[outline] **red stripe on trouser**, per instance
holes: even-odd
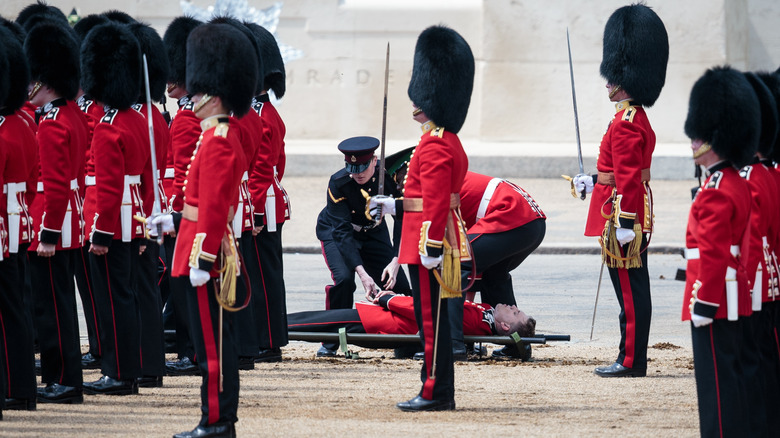
[[[422,397],[427,400],[433,400],[433,391],[435,383],[435,376],[431,376],[431,371],[434,364],[433,357],[434,349],[434,345],[436,338],[435,334],[431,296],[429,272],[425,267],[419,266],[418,272],[420,289],[419,293],[421,306],[422,327],[424,338],[424,347],[426,374],[426,378],[422,390]]]
[[[321,240],[321,251],[327,267],[329,271],[333,285],[327,285],[325,288],[326,297],[325,306],[325,310],[330,310],[330,300],[329,298],[330,290],[335,284],[335,278],[328,262],[328,259],[324,248],[324,244]]]
[[[634,306],[633,295],[627,269],[617,269],[623,301],[624,312],[626,321],[625,336],[625,357],[622,365],[627,368],[633,368],[636,352],[636,314]]]
[[[120,360],[119,359],[119,349],[117,336],[116,315],[116,311],[114,307],[114,303],[111,285],[110,274],[108,263],[108,256],[104,256],[104,260],[106,268],[106,275],[108,290],[108,294],[110,303],[111,313],[113,332],[115,355],[116,359],[117,377],[118,380],[122,380]]]
[[[219,394],[220,369],[218,352],[212,322],[209,301],[209,292],[207,285],[197,287],[197,297],[199,317],[204,344],[208,374],[207,384],[208,418],[208,424],[212,424],[217,423],[220,417]]]
[[[709,324],[708,326],[710,342],[710,347],[712,354],[713,368],[715,381],[717,404],[717,410],[719,430],[719,436],[723,436],[722,412],[719,379],[717,359],[715,348],[713,325]]]
[[[97,343],[98,355],[102,355],[102,347],[100,341],[100,328],[98,324],[97,317],[97,312],[91,283],[92,281],[90,274],[86,266],[86,259],[83,252],[81,252],[82,267],[83,267],[86,282],[90,299],[90,303],[89,303],[92,308],[93,321],[95,332],[95,338]]]
[[[271,326],[271,319],[269,311],[268,299],[268,295],[265,283],[265,278],[260,259],[258,248],[256,241],[253,236],[252,240],[254,245],[255,250],[256,258],[262,281],[263,297],[265,301],[266,315],[265,321],[267,321],[269,337],[268,338],[269,344],[269,348],[274,348],[273,343],[273,336],[271,336],[272,331]]]
[[[54,308],[56,322],[58,341],[58,346],[60,357],[60,373],[59,384],[63,383],[65,369],[64,364],[63,350],[61,329],[59,312],[58,309],[54,284],[54,280],[52,270],[52,259],[50,256],[47,260],[47,264],[49,269],[50,283],[51,287],[52,301]]]

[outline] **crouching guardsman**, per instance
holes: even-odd
[[[473,87],[474,59],[468,43],[454,30],[441,26],[432,26],[423,31],[417,40],[412,76],[407,93],[414,106],[413,118],[422,124],[422,136],[410,160],[404,188],[403,211],[404,216],[399,254],[399,262],[408,265],[413,294],[415,313],[424,350],[424,360],[421,372],[422,389],[416,397],[396,405],[402,411],[455,410],[454,391],[454,371],[447,303],[441,303],[443,297],[438,276],[443,279],[451,296],[460,296],[460,263],[463,255],[468,256],[466,235],[461,223],[459,209],[459,194],[468,166],[468,160],[457,134],[465,121]],[[375,198],[371,199],[371,209],[380,203],[384,211],[392,214],[398,202],[390,198]],[[436,271],[441,264],[442,276]]]
[[[178,223],[172,277],[189,277],[191,288],[187,292],[190,330],[202,378],[201,391],[201,420],[195,429],[175,435],[175,437],[235,437],[239,389],[238,356],[235,344],[231,314],[221,310],[228,300],[216,297],[219,272],[224,270],[221,290],[229,289],[230,283],[236,281],[236,249],[230,224],[234,213],[233,206],[238,197],[239,184],[247,165],[246,157],[229,113],[239,117],[249,111],[257,73],[257,56],[248,38],[234,27],[226,24],[204,24],[194,29],[188,38],[186,60],[186,85],[195,103],[193,111],[201,121],[202,133],[193,154],[183,189],[183,208],[181,214],[159,216],[150,221],[152,234],[156,233],[156,226],[161,223],[163,232],[174,232],[174,222]]]
[[[706,168],[709,175],[697,192],[690,210],[686,235],[686,282],[681,319],[691,321],[692,339],[701,437],[742,435],[750,415],[745,384],[748,377],[742,373],[742,321],[752,313],[748,277],[745,268],[751,206],[750,190],[745,180],[740,177],[738,170],[750,161],[757,148],[760,125],[759,103],[750,85],[741,73],[727,67],[709,69],[695,84],[691,93],[685,131],[692,143],[694,162]]]
[[[601,141],[597,163],[598,175],[576,175],[574,183],[576,193],[592,193],[585,231],[585,236],[602,236],[602,259],[606,265],[620,306],[619,320],[621,337],[617,359],[610,365],[596,368],[595,373],[602,377],[642,377],[646,375],[648,342],[652,308],[646,249],[653,228],[652,193],[649,186],[651,161],[656,141],[656,137],[644,108],[654,105],[664,85],[669,51],[667,34],[663,23],[656,13],[642,3],[618,8],[610,17],[605,27],[600,73],[606,80],[610,100],[616,103],[616,112]]]

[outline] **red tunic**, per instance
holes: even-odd
[[[762,302],[773,301],[778,298],[770,286],[777,283],[777,272],[773,256],[776,252],[776,244],[778,229],[780,225],[780,195],[774,175],[764,164],[756,163],[747,166],[740,170],[740,174],[747,182],[750,189],[752,201],[750,219],[749,256],[746,262],[746,270],[751,288],[757,293],[760,293]],[[760,268],[761,272],[759,277],[756,270]],[[760,281],[760,285],[756,286],[756,280]]]
[[[147,123],[143,116],[131,108],[121,110],[109,109],[94,130],[92,147],[96,174],[96,212],[90,240],[93,244],[110,245],[111,241],[120,239],[125,242],[138,238],[144,237],[143,224],[133,219],[134,215],[145,216],[144,199],[148,199],[153,188],[150,161],[151,157]]]
[[[83,241],[83,224],[80,195],[78,189],[83,182],[84,170],[84,158],[87,145],[88,130],[86,118],[75,102],[58,99],[53,102],[54,106],[39,121],[37,136],[40,161],[40,176],[38,184],[38,194],[30,207],[33,223],[41,226],[29,250],[36,251],[38,241],[55,244],[57,250],[81,248]]]
[[[377,334],[416,334],[419,330],[416,322],[412,297],[400,295],[395,295],[387,301],[387,309],[381,306],[364,302],[360,302],[355,305],[366,333]],[[474,303],[470,301],[464,301],[464,334],[472,336],[488,336],[494,334],[491,325],[484,319],[484,311],[491,309],[491,305],[480,303]]]
[[[404,188],[404,199],[422,199],[423,211],[404,211],[402,233],[399,254],[399,262],[403,264],[420,264],[420,255],[436,257],[443,253],[443,240],[448,216],[455,216],[455,210],[450,208],[451,194],[459,193],[465,177],[468,165],[468,159],[457,135],[435,126],[431,121],[423,125],[423,135],[411,158]],[[459,248],[461,242],[449,242],[455,248]]]
[[[104,107],[96,103],[92,100],[84,98],[80,104],[80,108],[85,114],[88,123],[89,131],[89,143],[85,153],[86,157],[85,164],[85,170],[86,174],[83,195],[83,214],[85,222],[85,232],[89,233],[92,229],[97,206],[95,190],[95,177],[94,158],[92,152],[92,138],[94,134],[94,128],[100,121],[105,114]]]
[[[741,257],[734,257],[734,253],[744,254],[751,203],[750,191],[746,182],[739,175],[737,171],[727,163],[721,163],[715,167],[698,192],[691,206],[686,234],[687,262],[685,291],[682,312],[682,320],[690,320],[690,311],[689,307],[692,302],[703,304],[696,314],[721,319],[727,318],[727,268],[735,269],[738,303],[738,312],[739,316],[751,314],[749,285]]]
[[[261,117],[263,124],[263,133],[253,170],[250,175],[249,188],[255,209],[255,225],[268,225],[268,216],[267,211],[273,204],[274,210],[275,223],[283,223],[290,218],[289,197],[280,182],[283,178],[286,162],[284,143],[286,128],[275,107],[269,102],[255,102],[252,108]],[[273,199],[268,198],[273,195]]]
[[[187,167],[190,164],[192,155],[201,132],[200,123],[200,119],[197,118],[192,110],[194,104],[191,102],[179,109],[171,124],[170,132],[171,138],[171,153],[173,160],[174,176],[170,192],[165,192],[168,194],[171,207],[174,211],[180,212],[183,207],[183,187],[185,183]]]
[[[460,193],[462,218],[468,230],[468,234],[498,233],[514,229],[540,218],[546,218],[544,213],[530,194],[514,183],[469,171],[466,175]]]
[[[650,169],[656,138],[643,107],[634,105],[624,100],[616,105],[617,112],[609,125],[600,145],[597,166],[598,172],[614,173],[615,186],[617,197],[618,216],[621,228],[632,228],[637,219],[642,223],[644,232],[652,232],[652,222],[649,189],[649,183],[642,184],[642,169]],[[585,232],[585,236],[600,236],[605,226],[606,220],[601,214],[611,215],[612,210],[611,204],[607,203],[613,192],[613,186],[596,183],[591,198]]]
[[[15,113],[4,117],[0,116],[0,142],[6,150],[6,157],[4,171],[0,166],[0,171],[3,175],[3,180],[0,184],[3,188],[4,199],[1,204],[7,230],[9,232],[8,241],[10,252],[17,253],[19,245],[32,242],[35,233],[32,218],[29,212],[28,202],[32,202],[37,191],[37,185],[39,169],[38,147],[35,134],[29,125],[25,116],[21,115],[21,110]]]
[[[187,182],[183,189],[185,194],[183,201],[187,206],[196,208],[198,218],[187,217],[187,209],[181,221],[177,236],[172,265],[172,276],[189,276],[190,266],[211,272],[212,277],[218,276],[216,261],[222,240],[228,230],[229,213],[237,198],[239,184],[247,164],[244,152],[238,136],[228,132],[234,129],[227,117],[212,117],[202,121],[203,134],[196,147],[189,171],[186,176]]]
[[[254,111],[250,111],[241,118],[236,120],[236,124],[238,128],[241,142],[247,162],[247,167],[240,183],[238,203],[233,224],[233,230],[239,237],[243,231],[248,231],[254,229],[254,213],[255,209],[253,199],[250,193],[249,186],[249,176],[253,171],[262,141],[263,131],[263,122],[259,115]]]

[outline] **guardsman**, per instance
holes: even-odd
[[[236,285],[238,300],[245,298],[249,287],[252,295],[260,295],[262,291],[262,273],[253,237],[254,221],[254,204],[249,189],[249,176],[253,171],[262,142],[263,122],[258,113],[250,110],[236,121],[241,143],[244,149],[248,167],[242,177],[232,226],[243,261],[242,269],[247,272]],[[239,357],[239,370],[254,370],[254,361],[260,349],[253,308],[249,306],[236,312],[234,319],[236,326],[236,341]],[[255,34],[247,26],[234,18],[224,17],[215,17],[210,23],[224,23],[232,26],[243,33],[251,42],[257,58],[258,72],[263,72],[262,50]],[[257,83],[252,95],[256,95],[263,90],[262,74],[258,74]]]
[[[692,343],[699,410],[700,432],[703,437],[724,436],[738,436],[744,433],[751,414],[742,363],[743,320],[752,313],[748,277],[756,274],[745,271],[749,236],[749,218],[752,214],[750,189],[737,170],[751,161],[758,145],[760,126],[759,102],[750,84],[743,74],[728,67],[717,67],[709,70],[695,83],[691,92],[685,128],[686,135],[691,138],[694,162],[706,168],[709,175],[697,192],[691,207],[686,234],[686,281],[681,319],[691,321]]]
[[[502,303],[512,306],[516,303],[510,272],[519,266],[542,242],[546,229],[546,216],[531,195],[518,185],[506,180],[468,171],[460,192],[462,218],[466,226],[475,266],[470,261],[462,265],[462,284],[464,288],[469,284],[469,276],[474,275],[472,271],[476,267],[476,281],[465,298],[472,300],[473,293],[480,291],[482,302],[493,306]],[[462,312],[456,312],[464,298],[448,300],[453,344],[453,354],[466,356],[467,351],[462,338],[463,331]],[[493,357],[515,357],[527,360],[530,356],[530,345],[523,351],[518,351],[516,346],[511,345],[493,352]]]
[[[421,33],[416,44],[413,69],[408,94],[413,104],[413,118],[421,124],[423,134],[409,163],[402,202],[404,215],[399,255],[399,262],[408,265],[419,332],[424,349],[424,359],[421,373],[422,388],[416,397],[396,405],[402,411],[455,410],[454,391],[454,371],[447,303],[441,303],[445,289],[453,295],[460,295],[460,263],[468,258],[465,232],[459,216],[459,194],[468,166],[468,159],[457,135],[465,120],[470,102],[475,67],[473,55],[467,42],[455,31],[443,26],[431,26]],[[391,212],[395,204],[382,202],[383,210]],[[441,264],[441,277],[436,270]]]
[[[335,284],[326,286],[326,309],[350,309],[353,305],[353,295],[356,289],[355,274],[359,277],[365,293],[369,296],[380,290],[391,290],[403,294],[411,294],[407,279],[398,262],[398,246],[401,236],[403,212],[399,210],[394,223],[393,241],[391,242],[386,221],[375,221],[366,208],[368,197],[378,195],[379,165],[375,151],[381,143],[374,137],[362,136],[344,139],[338,146],[339,151],[344,154],[345,166],[331,176],[328,184],[325,207],[318,216],[316,234],[321,243],[324,258]],[[384,174],[386,195],[397,199],[403,196],[389,172]],[[337,344],[323,344],[316,356],[336,356]]]
[[[94,160],[96,208],[92,227],[89,234],[91,272],[102,338],[101,379],[84,384],[85,392],[92,394],[127,395],[139,392],[136,379],[141,377],[139,299],[133,280],[134,276],[139,275],[138,256],[144,237],[143,224],[133,220],[134,216],[145,217],[144,201],[155,188],[152,181],[150,144],[146,119],[130,106],[137,101],[141,84],[142,59],[138,42],[126,25],[110,22],[95,27],[88,33],[82,44],[82,86],[85,92],[105,108],[105,114],[94,129],[91,147]]]
[[[40,157],[40,176],[37,186],[37,194],[30,208],[36,235],[28,253],[36,313],[36,324],[41,352],[42,382],[47,386],[38,389],[38,402],[79,403],[83,402],[81,358],[73,276],[76,256],[83,243],[83,222],[79,189],[83,180],[85,151],[88,139],[87,121],[74,100],[79,89],[79,50],[76,38],[71,29],[54,20],[40,20],[27,34],[24,47],[30,67],[31,81],[28,92],[28,100],[35,106],[38,123],[37,137]]]
[[[5,47],[8,77],[0,86],[8,89],[7,97],[0,100],[0,158],[4,163],[0,165],[1,185],[4,199],[0,203],[0,208],[3,224],[0,229],[1,238],[7,237],[7,244],[0,245],[8,250],[0,262],[0,319],[2,326],[2,342],[5,361],[1,362],[5,372],[6,390],[1,394],[5,401],[5,410],[35,410],[37,393],[34,369],[34,343],[32,315],[25,302],[25,279],[27,275],[27,250],[33,238],[34,230],[28,208],[28,193],[34,194],[35,190],[27,190],[37,186],[39,168],[38,148],[34,132],[20,109],[27,100],[27,87],[30,81],[30,73],[23,49],[24,33],[20,26],[3,18],[0,27],[0,45]]]
[[[251,23],[244,23],[255,35],[262,51],[263,65],[263,85],[259,94],[253,99],[252,110],[261,116],[263,124],[263,134],[255,163],[249,179],[249,188],[254,207],[254,249],[260,265],[260,278],[251,303],[256,323],[260,350],[255,358],[255,362],[276,362],[282,359],[281,347],[288,344],[286,312],[286,290],[283,275],[282,242],[282,229],[284,222],[290,219],[290,204],[288,196],[281,183],[285,171],[286,159],[284,145],[285,125],[270,99],[270,91],[278,100],[284,96],[286,89],[284,63],[276,40],[270,32],[258,25]]]
[[[96,300],[94,296],[89,258],[90,241],[85,237],[85,242],[77,256],[75,274],[77,286],[81,299],[85,325],[87,329],[89,351],[81,356],[82,369],[95,369],[100,368],[100,359],[102,352]],[[86,151],[84,188],[82,189],[83,209],[83,214],[85,222],[85,233],[91,230],[96,209],[95,178],[95,170],[91,147],[91,141],[95,127],[105,114],[103,106],[96,103],[80,89],[77,103],[87,119],[89,130],[88,137],[89,141]],[[101,15],[93,14],[82,18],[72,27],[82,42],[89,31],[96,26],[108,22],[107,18]]]
[[[606,81],[610,100],[616,103],[616,112],[601,142],[597,164],[598,175],[577,175],[574,181],[576,193],[592,193],[585,231],[585,236],[602,236],[602,260],[606,264],[621,310],[619,316],[621,338],[618,357],[612,365],[595,368],[595,373],[602,377],[645,377],[647,364],[647,346],[652,310],[646,248],[653,227],[652,196],[649,185],[651,161],[656,139],[644,108],[654,105],[664,84],[669,51],[667,34],[663,22],[648,6],[635,4],[617,9],[609,18],[604,30],[603,55],[600,71]]]
[[[159,284],[161,280],[159,272],[167,270],[170,265],[164,264],[160,265],[162,247],[155,242],[148,241],[139,257],[139,274],[134,279],[137,292],[140,315],[141,341],[141,358],[142,376],[138,378],[138,387],[161,387],[165,370],[165,358],[162,313],[163,301]],[[169,72],[169,62],[162,39],[152,27],[145,23],[135,22],[127,26],[138,40],[142,55],[146,55],[149,85],[149,95],[153,105],[147,105],[145,80],[142,78],[138,102],[132,107],[148,120],[150,110],[152,120],[155,150],[157,189],[161,212],[167,212],[167,200],[160,169],[165,169],[170,145],[170,133],[167,121],[154,103],[163,101]],[[155,200],[154,191],[147,191],[147,198],[143,199],[146,214],[150,216]]]
[[[167,92],[171,98],[177,99],[178,109],[170,125],[171,149],[164,175],[163,182],[169,200],[169,211],[181,212],[183,205],[183,188],[188,166],[201,132],[200,121],[192,111],[194,105],[191,101],[191,96],[186,87],[186,41],[191,31],[203,23],[191,17],[181,16],[174,19],[169,25],[163,37],[170,65]],[[170,291],[165,312],[170,309],[175,325],[177,359],[166,363],[166,373],[170,375],[194,375],[199,372],[195,362],[194,351],[189,331],[188,313],[185,294],[190,282],[184,277],[171,277],[169,281]],[[167,265],[171,266],[173,252],[175,245],[175,233],[165,235],[164,243]]]
[[[777,104],[769,89],[757,74],[748,71],[745,76],[755,92],[760,106],[760,131],[757,154],[740,171],[740,175],[747,181],[752,200],[750,220],[749,249],[746,253],[746,269],[751,287],[752,314],[743,319],[743,351],[742,364],[750,399],[750,419],[748,429],[753,436],[769,433],[768,420],[777,428],[778,389],[772,353],[772,348],[776,343],[773,331],[763,330],[766,318],[772,318],[770,309],[764,314],[763,303],[776,299],[774,287],[777,282],[777,259],[775,245],[776,237],[780,223],[780,198],[774,176],[766,165],[761,162],[762,158],[770,155],[776,138],[778,125]],[[762,356],[767,352],[771,354],[766,357]]]
[[[236,266],[236,249],[231,226],[241,178],[248,165],[234,119],[228,117],[231,112],[238,118],[249,112],[253,92],[257,81],[257,56],[250,41],[242,32],[227,24],[208,23],[197,27],[191,32],[187,42],[186,63],[187,90],[193,93],[194,113],[200,118],[203,131],[193,154],[183,191],[184,206],[181,214],[162,215],[151,221],[151,227],[162,223],[164,232],[174,231],[174,218],[179,222],[172,276],[188,278],[191,285],[186,293],[189,303],[191,332],[202,380],[201,391],[201,420],[194,430],[174,435],[176,437],[234,437],[239,393],[238,354],[234,341],[233,314],[222,309],[235,310],[229,296],[235,296]]]

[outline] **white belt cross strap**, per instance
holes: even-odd
[[[499,183],[503,182],[504,180],[500,178],[492,178],[488,184],[482,196],[477,212],[476,217],[476,221],[484,217],[485,214],[490,201]]]
[[[133,194],[131,194],[131,186],[135,186],[136,192],[140,181],[140,175],[125,175],[124,178],[123,191],[121,207],[121,220],[122,242],[129,242],[132,240],[133,218]],[[140,199],[140,194],[136,193],[135,195]]]

